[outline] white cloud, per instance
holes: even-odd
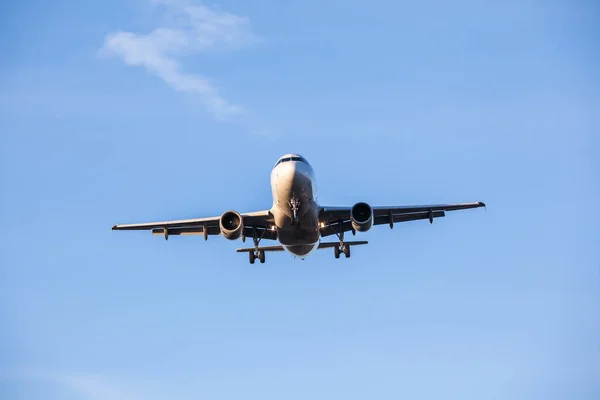
[[[146,34],[137,34],[129,32],[115,32],[106,36],[101,53],[119,55],[127,65],[143,67],[166,82],[175,90],[198,94],[205,108],[217,118],[222,119],[243,112],[243,107],[231,103],[222,96],[206,77],[182,71],[180,60],[183,56],[194,53],[222,49],[233,49],[252,43],[257,40],[252,31],[248,18],[210,8],[200,4],[195,4],[188,0],[151,0],[155,5],[163,8],[171,26],[157,28]]]
[[[13,381],[51,382],[76,394],[80,395],[83,400],[132,400],[145,398],[125,387],[100,375],[62,373],[30,369],[19,369],[21,370],[4,371],[0,371],[0,384],[3,381]]]
[[[87,399],[92,400],[117,400],[124,399],[132,400],[141,398],[130,391],[126,389],[108,381],[103,377],[92,375],[67,375],[54,380],[58,383],[64,384],[72,390],[81,394]]]

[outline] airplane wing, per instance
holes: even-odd
[[[190,219],[128,224],[118,224],[113,226],[111,230],[151,230],[153,235],[163,235],[167,238],[172,235],[204,235],[205,239],[210,235],[217,235],[221,234],[219,223],[220,216]],[[269,210],[247,213],[241,213],[244,225],[244,236],[253,237],[254,231],[263,239],[276,239],[276,233],[270,229],[273,223],[273,217]]]
[[[424,205],[392,206],[382,206],[372,207],[373,211],[373,225],[389,224],[391,228],[394,223],[412,221],[416,220],[427,219],[431,222],[436,218],[444,217],[446,211],[451,211],[468,209],[481,207],[485,207],[485,203],[481,202],[475,202],[471,203],[446,204]],[[320,220],[324,226],[321,229],[321,236],[327,236],[345,232],[353,230],[350,218],[351,211],[351,207],[322,207],[320,214]]]

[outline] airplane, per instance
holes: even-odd
[[[112,230],[151,230],[153,235],[162,235],[166,241],[170,236],[185,235],[202,235],[206,241],[209,236],[221,235],[229,240],[252,238],[254,247],[236,249],[237,252],[248,252],[250,265],[257,259],[264,264],[266,252],[285,251],[303,260],[318,249],[332,248],[336,259],[340,258],[341,252],[349,259],[351,246],[366,245],[368,241],[346,241],[344,233],[368,232],[373,226],[388,224],[391,229],[395,223],[419,220],[428,220],[431,224],[435,218],[445,217],[445,211],[451,211],[476,208],[486,206],[484,202],[426,205],[382,206],[372,206],[365,202],[358,202],[351,206],[342,207],[322,206],[316,201],[316,182],[313,169],[307,160],[299,154],[285,154],[277,160],[270,175],[273,204],[271,208],[267,210],[245,213],[229,210],[218,216],[211,217],[157,222],[113,225]],[[280,245],[260,246],[261,240],[271,240],[278,241]],[[321,238],[336,235],[339,241],[333,242],[321,242]]]

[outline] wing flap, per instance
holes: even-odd
[[[405,222],[426,219],[430,218],[429,211],[425,212],[418,212],[406,214],[393,214],[392,219],[394,223],[401,222]],[[389,214],[384,216],[376,216],[374,219],[374,225],[388,224],[390,221]],[[431,218],[439,218],[445,216],[445,211],[431,211]]]
[[[191,227],[189,228],[166,228],[169,236],[175,235],[176,236],[183,235],[181,236],[188,235],[204,235],[204,227]],[[207,227],[207,235],[219,235],[221,230],[217,227]],[[151,230],[153,235],[165,235],[165,228],[155,228]]]
[[[192,236],[196,235],[199,236],[204,235],[204,227],[200,226],[201,227],[187,227],[167,228],[152,228],[152,234],[155,235],[165,236],[165,229],[167,230],[167,236]],[[260,228],[244,228],[244,236],[247,238],[251,238],[253,234],[253,230],[255,229],[258,238],[268,240],[275,240],[277,237],[277,233],[268,229]],[[207,235],[216,236],[221,234],[220,228],[211,226],[206,228],[207,232]]]

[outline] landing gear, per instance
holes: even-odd
[[[254,250],[249,252],[249,260],[250,264],[254,264],[257,257],[259,259],[260,263],[264,263],[265,261],[265,251],[258,248],[259,243],[262,238],[262,235],[264,235],[264,230],[260,237],[257,237],[256,230],[257,229],[253,229],[253,234]]]
[[[291,225],[295,225],[295,222],[296,224],[298,218],[297,215],[300,205],[300,200],[295,196],[297,195],[293,194],[291,199],[288,203],[290,207],[293,214],[292,217],[292,221]]]
[[[337,259],[339,259],[342,252],[345,256],[345,258],[350,258],[351,253],[350,252],[350,246],[345,244],[344,245],[336,246],[332,249],[334,249],[334,257]]]
[[[340,242],[339,246],[335,246],[334,249],[334,256],[337,260],[338,259],[340,258],[340,254],[343,252],[346,258],[350,258],[350,246],[344,243],[344,232],[342,229],[342,223],[343,222],[339,221],[338,226],[340,227],[339,232],[335,232],[338,237],[340,241]],[[352,231],[353,235],[355,234],[355,230],[353,228]]]
[[[264,250],[259,250],[257,251],[250,251],[249,254],[249,260],[250,264],[254,264],[256,259],[258,258],[261,264],[265,262],[265,254]]]

